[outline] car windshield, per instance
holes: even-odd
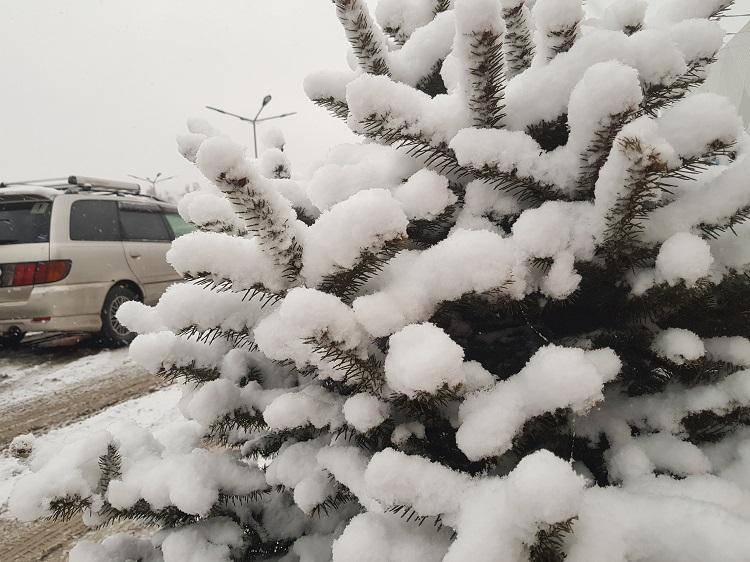
[[[50,222],[52,203],[47,201],[0,202],[0,245],[36,243],[42,243],[49,242]]]

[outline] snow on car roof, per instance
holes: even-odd
[[[0,196],[13,195],[35,195],[50,199],[52,199],[60,195],[63,191],[49,187],[33,186],[14,186],[10,187],[3,187],[0,191]]]

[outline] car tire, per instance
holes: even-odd
[[[25,332],[17,328],[14,328],[5,335],[0,337],[0,348],[15,349],[19,347],[21,343],[25,336]]]
[[[127,330],[116,318],[117,311],[122,304],[129,301],[139,301],[140,299],[138,294],[127,286],[121,285],[116,285],[108,292],[103,305],[101,313],[102,327],[97,340],[105,347],[122,347],[130,344],[134,338],[136,334]]]

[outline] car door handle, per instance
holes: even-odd
[[[139,254],[130,254],[130,257],[134,259],[140,259],[141,257],[141,255]]]

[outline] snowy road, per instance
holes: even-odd
[[[127,399],[146,393],[159,386],[159,379],[146,373],[129,361],[127,349],[111,350],[99,350],[89,347],[74,346],[69,348],[38,350],[4,351],[0,363],[0,449],[4,448],[17,434],[44,431],[69,423]]]
[[[6,504],[8,496],[18,478],[28,470],[23,462],[10,456],[6,445],[18,434],[30,433],[59,442],[74,440],[93,428],[104,429],[123,422],[136,423],[145,427],[161,425],[179,416],[175,408],[180,392],[175,388],[162,388],[161,380],[141,370],[129,360],[127,350],[103,350],[79,345],[65,348],[10,351],[0,350],[0,561],[67,560],[66,552],[79,537],[91,534],[78,520],[64,523],[40,522],[25,524],[7,519]]]

